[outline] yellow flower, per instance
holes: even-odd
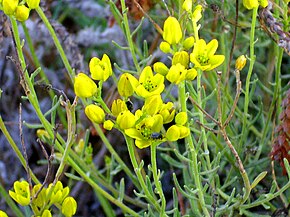
[[[105,114],[104,110],[100,107],[96,105],[92,104],[87,106],[86,105],[85,112],[86,116],[93,122],[99,124],[104,122],[105,118]]]
[[[116,117],[122,112],[128,110],[126,103],[126,102],[120,99],[116,99],[118,100],[114,100],[111,107],[112,114]]]
[[[118,82],[117,89],[118,87],[118,91],[120,95],[120,96],[127,97],[125,98],[132,96],[134,92],[134,90],[139,83],[137,79],[132,75],[128,73],[123,73],[125,74],[122,74]]]
[[[8,216],[4,211],[0,210],[0,217],[8,217]]]
[[[192,2],[193,4],[192,0],[185,0],[182,5],[182,9],[188,12],[191,12],[192,8]]]
[[[30,194],[29,185],[27,181],[20,181],[22,182],[17,181],[15,182],[14,183],[14,192],[10,190],[9,191],[9,195],[18,203],[23,206],[29,205],[30,201]]]
[[[43,208],[46,204],[47,200],[46,202],[46,188],[43,188],[38,195],[36,199],[35,197],[32,202],[32,204],[40,208]],[[32,190],[32,195],[34,196],[38,192],[42,185],[40,184],[38,184],[34,186]]]
[[[108,130],[112,130],[113,126],[114,128],[114,123],[110,120],[106,120],[103,125],[104,129]]]
[[[191,68],[193,69],[188,69],[186,75],[186,80],[194,80],[196,78],[197,74],[197,72],[195,68]]]
[[[175,65],[179,63],[185,67],[186,69],[188,66],[189,60],[189,56],[187,52],[185,51],[179,51],[181,52],[176,52],[173,57],[172,60],[172,65]]]
[[[24,5],[20,5],[18,6],[17,7],[15,13],[15,17],[18,21],[22,22],[28,19],[30,11],[29,8],[28,8]]]
[[[87,76],[87,75],[83,73],[79,73],[75,78],[74,87],[74,91],[76,95],[76,96],[81,97],[86,97],[84,98],[91,97],[96,94],[98,89],[97,86],[92,79]]]
[[[160,116],[161,114],[163,118],[163,124],[170,123],[174,118],[175,113],[174,104],[171,102],[167,102],[169,103],[164,104],[164,102],[159,112]]]
[[[156,138],[151,136],[153,135],[152,134],[160,132],[162,128],[163,124],[163,119],[161,115],[159,114],[153,116],[143,117],[142,112],[136,115],[139,116],[139,120],[136,121],[136,125],[134,128],[130,128],[125,130],[125,134],[129,136],[130,137],[135,139],[135,144],[139,149],[145,148],[149,146],[154,142]]]
[[[178,127],[179,126],[173,125],[166,131],[166,139],[169,141],[177,141],[180,137],[180,131]]]
[[[160,43],[159,47],[162,52],[166,53],[170,53],[171,49],[170,44],[164,41]]]
[[[39,7],[40,1],[41,0],[26,0],[26,2],[29,8],[31,9],[35,9]]]
[[[224,55],[214,55],[218,47],[218,41],[215,39],[211,40],[207,45],[206,42],[202,39],[200,39],[195,43],[193,51],[190,55],[190,61],[195,64],[195,68],[199,68],[204,71],[209,71],[217,67],[222,64],[225,58]]]
[[[135,123],[135,118],[134,114],[133,114],[128,110],[121,112],[117,117],[116,122],[120,128],[121,129],[123,130],[128,129],[134,127]]]
[[[240,71],[243,69],[246,64],[247,59],[246,58],[244,55],[242,55],[238,57],[235,64],[235,68]]]
[[[166,79],[172,83],[177,84],[178,84],[186,79],[187,70],[186,70],[184,66],[179,63],[175,64],[177,65],[172,65],[169,70],[168,74],[166,75]]]
[[[156,62],[155,64],[154,62],[153,68],[155,72],[164,76],[168,73],[169,69],[168,68],[164,63],[160,62]]]
[[[153,95],[160,94],[164,89],[164,78],[162,75],[158,74],[153,75],[153,74],[152,70],[150,66],[146,66],[143,70],[140,76],[139,81],[139,85],[137,86],[135,91],[137,95],[141,96],[141,97],[145,98],[149,97]]]
[[[3,0],[2,4],[4,13],[7,15],[13,15],[18,5],[19,1],[20,0]]]
[[[77,208],[77,203],[73,197],[69,197],[65,198],[62,204],[61,209],[62,214],[66,215],[65,216],[65,217],[69,217],[73,216],[76,212]]]
[[[185,112],[179,112],[175,117],[175,121],[176,125],[184,125],[187,121],[187,113]]]
[[[190,49],[194,46],[194,42],[195,40],[193,36],[191,36],[187,38],[183,41],[183,47],[185,50],[189,50]]]
[[[95,80],[99,80],[106,81],[112,74],[112,68],[111,63],[109,57],[105,54],[104,54],[101,60],[96,57],[94,57],[90,60],[89,64],[89,68],[91,73],[91,77]]]
[[[47,209],[45,209],[42,214],[41,217],[52,217],[52,216],[51,212]]]
[[[182,38],[182,32],[180,24],[176,18],[171,16],[167,18],[164,23],[163,34],[163,39],[170,44],[175,44],[179,43]]]
[[[259,6],[259,4],[258,0],[243,0],[243,3],[244,7],[248,9],[249,10],[250,10]]]
[[[145,114],[151,115],[152,116],[158,113],[160,110],[162,106],[163,102],[161,98],[161,95],[154,95],[145,99],[145,102],[143,107],[142,108],[142,112]]]
[[[202,17],[202,7],[201,5],[197,5],[194,10],[192,14],[192,21],[197,23]]]
[[[259,0],[259,5],[264,8],[268,6],[268,0]]]
[[[48,195],[51,190],[51,188],[53,188],[51,193],[50,202],[50,203],[55,204],[61,204],[65,197],[66,198],[68,196],[69,192],[69,187],[67,187],[63,188],[63,186],[61,182],[59,181],[58,180],[54,187],[53,184],[50,184],[46,190],[46,194]]]

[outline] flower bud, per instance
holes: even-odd
[[[68,197],[66,198],[65,198],[62,204],[61,209],[62,214],[66,216],[64,217],[69,217],[73,216],[76,212],[77,208],[77,203],[73,197]]]
[[[39,192],[37,197],[33,199],[32,204],[40,208],[41,208],[45,205],[47,201],[46,200],[46,189],[44,188]],[[41,184],[37,184],[36,186],[35,184],[32,190],[32,196],[34,197],[39,190],[42,186]]]
[[[24,5],[20,5],[18,6],[17,7],[15,13],[15,17],[18,21],[22,22],[28,19],[30,11],[29,8],[28,8]]]
[[[151,96],[145,99],[145,102],[143,107],[142,108],[143,113],[145,113],[152,116],[156,114],[161,108],[163,103],[161,98],[161,94],[160,96],[159,94],[157,95],[158,94]]]
[[[111,110],[113,115],[116,117],[122,112],[128,110],[126,103],[126,102],[120,99],[116,99],[118,100],[114,100],[112,104]]]
[[[83,73],[79,73],[75,78],[74,85],[74,91],[76,95],[76,96],[81,97],[86,97],[84,98],[91,97],[96,94],[98,89],[97,86],[92,79],[87,76],[87,75]]]
[[[178,84],[183,81],[185,80],[187,71],[184,66],[179,63],[175,64],[177,65],[172,65],[169,70],[168,74],[166,75],[166,79],[172,83],[177,84]]]
[[[0,210],[0,217],[8,217],[8,216],[4,211]],[[1,3],[1,2],[0,1],[0,3]]]
[[[178,140],[180,136],[180,132],[178,126],[174,125],[172,125],[166,132],[166,139],[169,141],[176,141]]]
[[[75,152],[80,155],[82,154],[85,146],[85,142],[83,138],[81,138],[78,142],[76,146],[74,148]]]
[[[177,114],[175,118],[175,121],[176,125],[181,125],[181,126],[185,124],[186,123],[188,119],[187,118],[187,113],[185,112],[181,112]]]
[[[85,112],[86,116],[93,122],[99,124],[104,122],[105,118],[105,114],[104,110],[100,107],[96,105],[92,104],[87,106],[86,105]]]
[[[156,62],[155,64],[154,62],[153,68],[155,72],[164,76],[168,73],[169,69],[168,68],[164,63],[160,62]]]
[[[99,80],[106,81],[112,74],[112,70],[111,63],[109,57],[105,54],[104,54],[101,60],[96,57],[94,57],[90,60],[89,64],[89,68],[91,73],[91,77],[95,80]]]
[[[128,97],[132,96],[134,92],[134,90],[138,84],[138,80],[132,75],[128,73],[123,73],[125,74],[122,74],[118,82],[117,88],[120,95],[127,98]]]
[[[159,112],[160,116],[161,114],[163,118],[163,124],[170,123],[174,118],[175,113],[174,104],[172,102],[168,102],[168,103],[162,105],[162,107]]]
[[[170,53],[171,49],[170,44],[166,42],[164,42],[164,41],[160,43],[160,47],[159,45],[161,51],[165,53]]]
[[[256,8],[260,5],[259,4],[258,0],[243,0],[243,3],[244,7],[248,9],[249,10],[254,9],[252,8]]]
[[[178,126],[180,134],[179,140],[180,139],[184,138],[190,135],[190,129],[188,127],[182,126]]]
[[[106,120],[103,125],[103,128],[107,130],[112,130],[113,126],[114,128],[114,123],[110,120]]]
[[[27,181],[20,181],[22,182],[17,181],[15,182],[14,183],[14,192],[10,190],[9,191],[9,195],[18,203],[23,206],[29,205],[30,201],[30,194],[29,185]]]
[[[188,12],[191,12],[192,8],[192,0],[185,0],[182,5],[182,9]]]
[[[182,37],[182,32],[180,24],[176,18],[171,16],[167,18],[164,23],[163,34],[163,39],[169,43],[170,44],[178,44]]]
[[[192,19],[194,23],[195,22],[197,23],[202,17],[202,7],[201,5],[197,5],[194,10],[192,15]]]
[[[135,123],[135,118],[134,113],[133,115],[130,111],[126,110],[128,111],[124,111],[120,113],[117,117],[116,122],[120,128],[121,129],[123,130],[128,129],[134,127]]]
[[[186,51],[182,51],[180,52],[176,52],[173,57],[172,61],[172,65],[175,65],[179,63],[185,67],[186,68],[188,67],[189,59],[189,55]]]
[[[52,217],[52,215],[50,211],[46,209],[47,210],[44,210],[41,216],[42,217]]]
[[[187,50],[191,49],[194,45],[195,40],[193,36],[189,36],[191,37],[186,38],[183,43],[183,46],[185,50]]]
[[[186,80],[194,80],[196,77],[197,76],[197,72],[195,68],[193,68],[188,70],[187,71],[186,76]]]
[[[268,0],[259,0],[259,5],[264,8],[268,6]],[[289,2],[289,1],[288,0],[288,2]]]
[[[247,59],[246,58],[244,55],[242,55],[238,57],[235,64],[235,68],[240,71],[243,69],[246,64]]]
[[[29,8],[31,9],[35,9],[39,7],[40,1],[41,0],[26,0],[26,2]]]
[[[4,13],[7,15],[13,15],[18,5],[19,1],[20,0],[3,0],[2,4]]]

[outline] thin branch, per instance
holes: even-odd
[[[234,112],[237,106],[238,101],[240,94],[241,89],[240,72],[239,70],[235,70],[236,76],[236,93],[235,97],[230,113],[227,118],[224,124],[223,125],[225,128],[228,125],[234,114]]]
[[[30,174],[30,169],[29,165],[27,152],[24,140],[22,126],[22,105],[20,102],[19,107],[19,127],[20,137],[23,153],[25,160],[26,164],[25,169],[27,173],[27,176],[28,182],[31,188],[32,186],[32,182]]]
[[[210,119],[216,124],[219,126],[220,126],[220,123],[208,113],[202,108],[201,108],[195,100],[190,96],[188,97],[192,104],[194,104],[204,115]]]

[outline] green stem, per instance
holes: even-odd
[[[196,187],[198,191],[198,202],[199,202],[205,216],[208,217],[210,216],[210,214],[206,207],[204,196],[201,183],[200,176],[198,168],[197,157],[197,153],[193,143],[193,140],[190,134],[187,138],[186,136],[186,143],[188,146],[188,148],[193,166],[192,167],[193,176]],[[184,81],[179,84],[179,100],[181,107],[181,111],[183,112],[187,112],[186,97],[185,85],[185,81]],[[189,123],[187,121],[186,126],[189,127]]]
[[[142,189],[144,192],[146,196],[147,201],[151,203],[159,213],[161,210],[161,209],[156,199],[150,192],[147,187],[141,172],[141,168],[139,166],[135,157],[134,149],[133,145],[133,139],[124,134],[130,158],[135,172]]]
[[[154,182],[158,193],[161,199],[161,205],[160,216],[164,217],[168,215],[165,214],[166,204],[166,199],[165,199],[163,191],[160,180],[158,179],[160,178],[157,171],[156,153],[156,148],[159,143],[157,143],[153,142],[153,143],[150,148],[151,148],[151,162],[153,177]]]
[[[140,67],[137,59],[134,44],[131,35],[130,30],[126,8],[125,0],[121,0],[121,4],[123,17],[123,24],[125,28],[124,30],[125,32],[126,38],[128,42],[131,54],[132,54],[132,58],[136,69],[139,75],[140,71]]]
[[[207,139],[206,133],[204,128],[202,126],[201,128],[201,138],[203,142],[204,152],[207,164],[207,169],[210,170],[211,170],[211,164],[209,154]],[[201,96],[202,92],[201,82],[202,72],[199,68],[197,71],[198,72],[197,79],[197,102],[202,108],[202,100]],[[199,116],[199,120],[202,125],[204,125],[204,118],[203,114],[201,110],[198,110]],[[213,187],[214,189],[214,186]]]
[[[258,7],[253,9],[252,18],[251,28],[250,37],[250,64],[246,79],[245,93],[244,110],[243,123],[241,137],[240,142],[238,146],[238,152],[239,154],[242,148],[242,144],[245,143],[245,139],[247,138],[248,131],[247,120],[248,122],[247,116],[248,118],[248,114],[249,96],[249,91],[250,87],[251,77],[253,70],[255,59],[256,58],[254,53],[255,35],[255,30]]]
[[[75,73],[72,68],[67,58],[59,40],[54,30],[46,16],[40,7],[39,6],[36,10],[38,14],[44,23],[48,30],[52,38],[59,53],[67,71],[68,71],[70,77],[72,81],[74,81]]]

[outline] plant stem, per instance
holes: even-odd
[[[146,196],[146,198],[155,208],[159,213],[161,210],[160,206],[157,201],[150,192],[147,187],[141,172],[141,168],[139,166],[135,157],[135,155],[133,145],[133,139],[124,134],[123,134],[125,138],[128,150],[132,165],[137,176],[137,178],[140,184],[142,189],[144,192]]]
[[[245,139],[247,138],[248,131],[248,127],[247,120],[248,122],[247,116],[248,118],[248,113],[249,97],[249,93],[251,78],[255,61],[254,47],[255,41],[255,30],[256,22],[258,7],[252,10],[252,19],[250,37],[250,64],[246,79],[245,93],[244,110],[243,122],[242,129],[241,137],[240,141],[238,145],[238,154],[241,151],[243,143],[245,143]]]
[[[125,0],[121,0],[122,13],[123,17],[123,24],[125,29],[124,30],[126,37],[127,40],[129,45],[130,51],[131,52],[133,61],[136,69],[139,75],[140,71],[140,67],[137,58],[135,50],[135,47],[131,36],[129,24],[126,8]]]
[[[164,217],[168,215],[165,214],[166,204],[166,199],[165,199],[163,191],[160,180],[159,181],[160,172],[157,172],[156,152],[156,148],[159,143],[157,142],[158,143],[153,142],[150,148],[151,150],[151,162],[153,177],[154,182],[158,193],[161,199],[161,207],[160,216]]]
[[[192,140],[191,133],[189,136],[185,138],[186,140],[186,144],[188,145],[188,149],[190,154],[190,158],[192,162],[192,168],[193,176],[196,187],[198,191],[198,202],[200,203],[200,207],[201,207],[205,216],[208,217],[211,215],[206,207],[206,206],[204,198],[200,176],[198,168],[197,157],[197,153]],[[179,102],[181,106],[181,111],[183,112],[187,112],[186,98],[185,87],[185,81],[184,81],[180,83],[178,87],[179,89]],[[185,126],[188,127],[189,127],[189,123],[187,122]]]
[[[54,30],[46,16],[40,7],[39,6],[36,10],[38,14],[47,28],[52,38],[59,53],[67,71],[68,71],[70,77],[73,82],[74,80],[75,74],[67,58],[59,40]]]

